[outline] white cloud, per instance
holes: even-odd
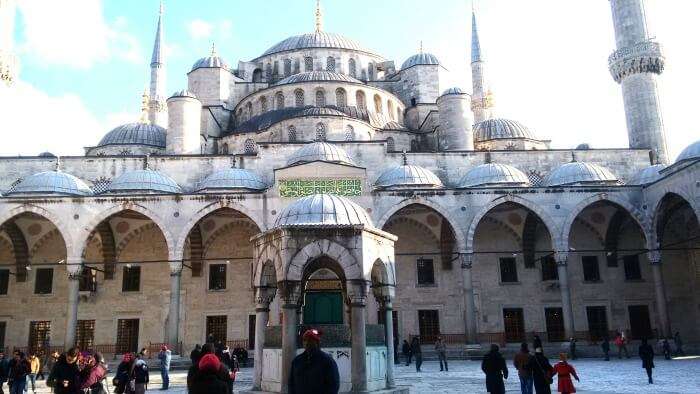
[[[214,29],[213,25],[210,23],[200,19],[196,19],[189,22],[187,26],[190,36],[194,39],[206,39],[210,38]]]
[[[104,20],[102,0],[73,0],[69,7],[62,1],[26,0],[18,3],[24,22],[24,32],[26,41],[20,44],[20,50],[26,56],[36,57],[46,65],[61,65],[84,69],[90,69],[94,64],[116,59],[136,63],[143,62],[139,41],[127,31],[128,21],[123,17],[119,17],[111,24]]]

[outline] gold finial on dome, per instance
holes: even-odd
[[[320,0],[316,1],[315,23],[316,28],[316,32],[321,32],[323,29],[323,13],[322,15]]]
[[[215,44],[216,43],[212,42],[211,53],[211,57],[216,57],[217,55]]]

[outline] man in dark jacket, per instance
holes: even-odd
[[[553,381],[552,377],[554,373],[553,368],[546,356],[543,353],[543,348],[536,348],[534,357],[531,359],[532,365],[532,370],[534,387],[537,394],[551,394],[551,390],[550,386]]]
[[[28,376],[30,372],[30,364],[24,353],[16,352],[13,361],[10,365],[9,376],[9,381],[11,381],[10,388],[10,394],[23,394],[25,390]]]
[[[603,341],[601,345],[601,347],[605,357],[605,361],[609,361],[610,359],[609,355],[610,349],[610,345],[609,338],[606,336]]]
[[[222,380],[219,374],[222,366],[217,356],[213,354],[205,354],[200,360],[197,366],[198,373],[191,386],[188,393],[195,394],[225,394],[230,393],[229,387],[226,381]]]
[[[643,367],[646,371],[648,378],[648,383],[653,385],[652,371],[655,366],[653,361],[654,357],[654,351],[652,347],[648,343],[647,339],[642,339],[642,342],[639,348],[638,352],[643,364]]]
[[[0,394],[4,394],[3,388],[4,384],[7,380],[9,371],[9,361],[6,357],[3,351],[0,351]]]
[[[319,331],[314,329],[310,329],[305,332],[302,337],[305,350],[302,354],[296,356],[292,363],[289,380],[289,394],[337,394],[340,386],[338,369],[336,364],[332,357],[321,350],[320,345],[321,335]]]
[[[481,367],[486,376],[486,389],[489,394],[505,394],[505,388],[503,380],[508,378],[508,371],[505,360],[499,351],[499,347],[492,343],[490,352],[484,356]]]
[[[199,377],[200,373],[199,368],[199,363],[203,357],[210,354],[216,357],[214,345],[213,343],[206,343],[201,349],[200,356],[195,363],[193,359],[193,364],[188,371],[187,380],[187,386],[189,391],[193,391],[194,383]],[[230,372],[227,366],[219,363],[219,368],[217,374],[218,378],[226,383],[228,387],[228,392],[233,392],[233,381],[231,377]]]
[[[413,357],[415,357],[416,366],[416,370],[417,372],[421,372],[421,368],[423,360],[422,355],[422,351],[420,342],[418,337],[413,337],[411,344],[411,353]]]
[[[78,361],[79,350],[75,347],[70,349],[64,354],[60,356],[49,376],[48,382],[53,382],[54,393],[59,394],[73,394],[82,393],[80,382],[80,372],[77,361]]]
[[[411,349],[410,345],[407,340],[403,341],[402,349],[402,353],[404,357],[406,362],[406,366],[410,365],[411,361]]]

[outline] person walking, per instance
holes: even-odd
[[[36,385],[37,375],[41,369],[41,364],[39,359],[33,351],[30,355],[28,360],[30,365],[30,372],[28,376],[28,380],[27,387],[31,382],[31,388],[33,393],[36,393]],[[28,386],[27,389],[28,392]]]
[[[218,357],[214,354],[205,354],[199,361],[197,368],[198,372],[189,391],[190,394],[230,394],[228,383],[220,378],[219,373],[222,365]]]
[[[527,343],[522,343],[520,351],[514,356],[513,363],[514,366],[518,372],[522,394],[533,394],[533,388],[532,361],[532,356],[529,351]]]
[[[534,333],[533,340],[533,349],[539,349],[537,348],[543,349],[543,344],[541,339],[539,335],[535,334]]]
[[[553,368],[548,359],[544,354],[542,348],[536,348],[535,353],[531,361],[532,367],[531,367],[533,378],[534,389],[537,394],[551,394],[551,390],[550,386],[552,382],[552,377],[554,373]]]
[[[73,394],[82,393],[80,386],[80,372],[78,364],[79,352],[78,348],[73,347],[64,354],[60,356],[49,376],[48,381],[52,383],[53,392],[57,394]]]
[[[481,368],[486,377],[486,389],[489,394],[505,394],[505,386],[503,380],[508,378],[508,371],[505,360],[499,351],[498,345],[492,344],[490,350],[490,352],[485,355],[482,362]]]
[[[571,337],[569,343],[569,348],[572,360],[576,360],[577,356],[576,349],[577,344],[577,340],[573,337]]]
[[[118,366],[115,376],[112,381],[114,388],[114,392],[117,394],[122,394],[126,393],[133,392],[133,388],[131,388],[131,371],[133,368],[133,364],[135,361],[133,356],[130,352],[123,355],[122,360]]]
[[[618,350],[618,358],[621,359],[622,357],[622,352],[624,351],[626,358],[630,358],[627,348],[626,343],[627,345],[627,341],[625,337],[624,332],[622,333],[618,333],[615,339],[615,345],[617,346]]]
[[[107,394],[106,389],[102,382],[106,379],[107,371],[107,367],[104,363],[103,357],[101,353],[96,353],[92,356],[88,356],[85,362],[85,366],[81,372],[81,383],[80,388],[89,394]]]
[[[407,340],[403,341],[402,349],[402,353],[406,362],[406,366],[410,365],[411,361],[411,349],[410,345]]]
[[[9,370],[9,362],[5,355],[4,351],[0,350],[0,394],[4,394],[4,390],[3,387],[6,382],[7,382]]]
[[[295,357],[292,363],[288,384],[289,388],[288,394],[337,394],[340,388],[339,375],[337,364],[330,355],[322,351],[320,347],[321,333],[317,330],[313,329],[309,329],[302,336],[303,345],[305,349],[303,353]]]
[[[680,333],[677,331],[674,335],[674,341],[676,348],[676,356],[685,356],[685,354],[683,350],[683,342],[681,338]]]
[[[639,356],[642,361],[642,366],[646,371],[648,378],[648,383],[653,385],[653,376],[652,378],[653,369],[655,366],[653,361],[654,357],[654,351],[651,345],[649,345],[647,339],[643,338],[638,350]]]
[[[13,361],[10,365],[9,378],[10,394],[23,394],[26,390],[27,378],[30,372],[31,367],[24,353],[16,352]]]
[[[40,367],[37,373],[37,380],[44,380],[46,379],[45,375],[46,365],[45,366],[46,358],[46,352],[42,349],[37,356],[40,364]]]
[[[434,346],[435,350],[437,353],[440,365],[440,371],[443,371],[443,362],[444,364],[444,371],[449,371],[448,366],[446,354],[446,346],[443,341],[441,337],[438,337],[436,341]]]
[[[559,362],[553,366],[553,371],[557,374],[558,382],[558,392],[565,394],[576,393],[576,390],[573,384],[571,377],[572,375],[577,381],[581,381],[580,380],[573,366],[568,363],[567,360],[568,358],[566,353],[561,353]]]
[[[671,347],[669,342],[667,338],[664,338],[662,342],[662,349],[664,356],[664,357],[666,360],[670,360],[671,358]]]
[[[136,360],[133,365],[132,374],[134,382],[134,394],[143,394],[146,392],[149,380],[149,369],[147,364],[145,360],[148,353],[144,347],[137,356]]]
[[[601,347],[604,354],[604,357],[605,361],[609,361],[610,359],[609,355],[610,349],[610,344],[609,339],[606,335],[605,337],[602,343],[601,342]]]
[[[415,359],[416,366],[416,370],[417,372],[421,372],[421,368],[423,360],[422,355],[422,351],[420,342],[418,337],[413,337],[411,344],[411,353],[412,355]]]
[[[162,381],[162,385],[161,390],[167,390],[169,386],[169,373],[170,365],[172,357],[172,353],[165,344],[163,345],[158,355],[158,358],[160,362],[160,369]]]

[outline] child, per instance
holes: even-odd
[[[576,391],[571,378],[571,374],[578,381],[580,381],[573,366],[569,365],[567,361],[567,353],[560,353],[560,359],[561,361],[555,364],[553,368],[558,377],[558,392],[565,394],[576,393]]]

